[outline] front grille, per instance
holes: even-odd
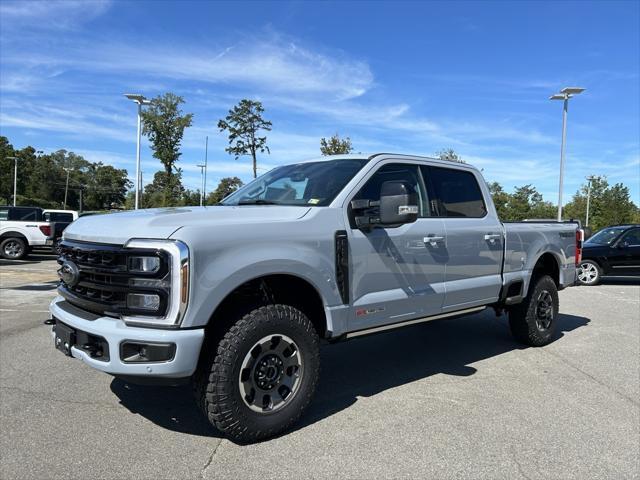
[[[162,316],[166,312],[170,290],[169,269],[169,260],[166,252],[153,249],[127,249],[120,246],[80,242],[66,240],[60,243],[58,263],[62,266],[66,263],[76,266],[79,275],[67,284],[61,279],[58,288],[59,293],[71,304],[90,312],[117,317],[121,315],[135,315]],[[133,309],[127,306],[127,296],[131,293],[146,293],[159,295],[160,301],[160,309],[153,311]],[[160,266],[156,272],[144,273],[129,271],[129,259],[133,256],[158,257]]]

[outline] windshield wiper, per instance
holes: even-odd
[[[240,200],[237,205],[276,205],[279,203],[273,201],[261,199],[254,199],[250,200]]]

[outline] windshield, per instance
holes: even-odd
[[[625,227],[621,227],[617,228],[606,228],[601,230],[588,239],[586,243],[596,244],[603,245],[609,245],[616,240],[621,233],[625,231]]]
[[[367,159],[340,159],[336,160],[302,163],[278,167],[258,178],[232,194],[222,201],[221,205],[288,205],[327,206],[362,167],[367,163]]]

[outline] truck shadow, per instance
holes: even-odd
[[[454,319],[439,320],[322,347],[322,374],[316,395],[309,409],[294,429],[298,430],[350,407],[361,397],[369,397],[386,390],[437,374],[460,376],[472,376],[477,370],[469,364],[513,351],[527,348],[511,339],[506,317],[496,318],[490,310],[480,314]],[[143,416],[158,425],[175,431],[196,435],[220,437],[220,433],[212,428],[196,406],[189,386],[169,388],[132,385],[115,378],[111,384],[111,390],[120,400],[121,404],[132,412]],[[566,333],[589,324],[588,318],[561,313],[555,341],[559,341]]]

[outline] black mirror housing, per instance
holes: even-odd
[[[407,182],[399,180],[393,180],[382,183],[380,194],[380,225],[397,225],[416,222],[419,213],[418,200],[418,196],[414,188]]]

